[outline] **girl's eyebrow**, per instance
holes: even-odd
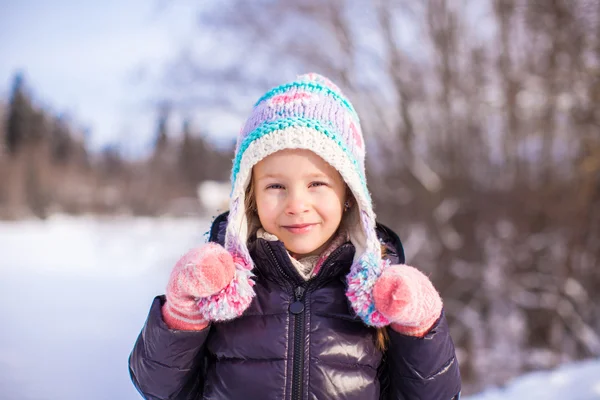
[[[315,173],[306,175],[306,177],[311,178],[328,178],[329,176],[324,173],[318,172],[320,173]]]
[[[269,173],[258,177],[257,180],[261,180],[269,178],[278,179],[282,178],[282,175],[275,173]]]
[[[258,177],[257,180],[261,180],[270,178],[275,179],[282,179],[286,178],[286,176],[282,174],[274,173],[268,173],[266,174]],[[320,173],[316,173],[308,174],[301,177],[304,178],[308,178],[312,179],[317,178],[328,178],[327,174],[322,173],[318,172]]]

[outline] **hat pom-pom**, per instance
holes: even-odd
[[[373,294],[373,288],[378,278],[384,269],[389,265],[389,261],[379,259],[372,254],[368,254],[359,259],[354,261],[347,279],[348,289],[347,287],[346,295],[350,302],[355,313],[368,325],[376,327],[382,327],[390,324],[389,319],[376,309]]]
[[[255,294],[253,288],[254,282],[251,278],[254,276],[251,271],[251,266],[241,257],[234,254],[233,259],[236,271],[234,279],[221,291],[209,297],[199,299],[198,304],[200,310],[203,316],[206,320],[219,321],[231,320],[240,316],[249,306]]]

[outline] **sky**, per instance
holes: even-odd
[[[8,1],[0,0],[0,99],[8,99],[12,79],[17,71],[23,71],[28,86],[37,102],[55,113],[66,113],[80,127],[92,129],[88,144],[96,151],[111,143],[119,142],[133,151],[137,151],[153,141],[156,115],[153,101],[160,97],[165,64],[176,57],[183,43],[198,32],[194,26],[195,10],[189,1],[168,2],[164,0],[108,0],[100,2],[65,0],[46,1],[38,0]]]
[[[89,130],[88,147],[98,151],[107,145],[118,143],[125,154],[138,154],[148,150],[154,139],[157,113],[154,104],[164,95],[165,67],[168,62],[174,60],[184,46],[211,38],[201,31],[195,22],[197,8],[209,2],[154,0],[120,0],[93,1],[59,0],[52,1],[34,0],[11,1],[0,0],[0,101],[8,99],[12,79],[17,71],[23,71],[27,84],[38,103],[57,114],[66,113],[76,125]],[[201,121],[194,121],[216,138],[228,139],[234,137],[243,121],[230,114],[220,114],[205,109],[205,113],[192,116]],[[236,57],[235,53],[221,54]]]

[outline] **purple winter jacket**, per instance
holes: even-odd
[[[350,241],[335,250],[325,262],[317,276],[305,282],[294,268],[282,243],[256,239],[248,244],[255,264],[255,299],[241,317],[224,323],[213,323],[203,331],[179,331],[169,329],[162,319],[161,312],[164,296],[155,297],[147,320],[128,359],[132,382],[145,399],[314,400],[328,399],[367,400],[376,399],[458,400],[461,385],[460,372],[444,315],[424,338],[408,337],[388,329],[390,340],[384,354],[375,345],[376,330],[364,324],[352,311],[345,295],[345,277],[349,271],[355,250]],[[393,263],[404,263],[403,248],[397,235],[385,226],[377,224],[377,233],[387,248],[387,255]],[[227,219],[226,213],[216,219],[211,229],[210,241],[223,243]]]

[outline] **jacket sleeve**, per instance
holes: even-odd
[[[389,395],[389,400],[415,400],[419,399],[436,400],[453,400],[459,398],[461,387],[461,380],[458,362],[456,358],[454,345],[449,333],[449,328],[443,311],[441,317],[425,337],[419,338],[402,335],[392,329],[388,329],[390,340],[386,356],[388,363],[388,368],[390,388]]]
[[[132,381],[139,392],[147,400],[180,400],[194,399],[201,394],[203,387],[204,360],[205,344],[210,330],[210,326],[200,331],[181,331],[169,329],[162,318],[161,308],[165,300],[164,296],[159,296],[154,299],[146,322],[129,357],[129,369]]]

